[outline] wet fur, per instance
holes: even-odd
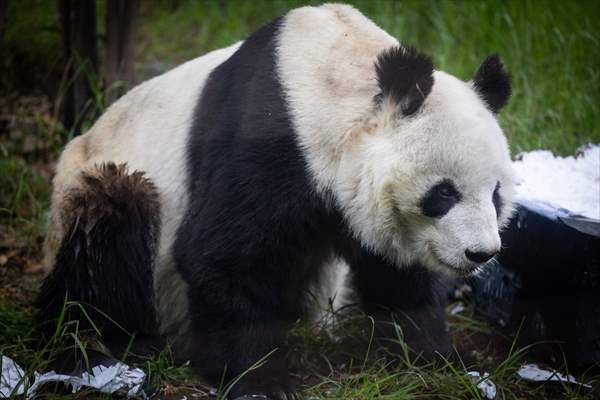
[[[65,300],[82,304],[90,318],[105,336],[123,335],[122,328],[132,333],[151,334],[155,331],[154,299],[152,287],[152,271],[160,227],[160,211],[159,196],[154,185],[139,172],[129,173],[126,166],[104,163],[80,174],[79,185],[70,189],[64,198],[61,220],[69,227],[56,255],[54,272],[44,281],[37,302],[42,317],[58,316],[65,305]],[[67,307],[68,319],[80,320],[80,329],[90,328],[89,319],[78,306]]]
[[[232,395],[265,393],[276,399],[296,392],[285,362],[287,329],[304,314],[312,290],[324,281],[342,282],[329,276],[335,263],[349,265],[348,283],[366,310],[380,322],[399,321],[409,345],[417,352],[447,351],[449,344],[444,317],[445,281],[444,268],[428,249],[432,242],[457,265],[455,252],[473,244],[494,245],[497,232],[510,215],[512,185],[507,145],[493,113],[508,100],[494,91],[504,84],[495,64],[478,75],[477,87],[439,71],[432,71],[430,59],[402,46],[352,7],[340,5],[299,8],[261,28],[243,43],[213,52],[139,86],[112,106],[95,126],[66,150],[57,171],[47,252],[50,272],[38,304],[54,316],[66,291],[102,307],[133,330],[150,330],[171,340],[178,355],[191,361],[216,384],[226,369],[229,380],[269,353],[268,363],[239,382]],[[422,214],[420,201],[429,188],[448,174],[466,197],[434,222]],[[110,280],[120,277],[125,298],[103,298]],[[137,249],[123,272],[113,261],[125,257],[124,242]],[[415,72],[396,79],[394,68],[407,67]],[[117,165],[123,163],[145,174],[123,172]],[[133,234],[114,239],[122,224]],[[132,300],[136,313],[130,318],[126,306]],[[115,163],[96,170],[91,166],[104,161]],[[382,340],[396,333],[381,329]],[[334,296],[336,289],[315,291]],[[500,193],[492,192],[500,179]],[[487,84],[491,76],[499,84]],[[155,314],[158,326],[150,326]]]

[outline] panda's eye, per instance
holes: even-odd
[[[501,183],[498,181],[496,185],[492,196],[492,199],[496,212],[498,218],[500,215],[501,209],[503,204],[502,199],[499,192],[501,187]]]
[[[436,185],[436,190],[439,195],[446,198],[453,197],[457,196],[458,193],[454,186],[451,182],[445,182],[445,181],[440,184]]]
[[[420,204],[421,210],[425,216],[437,218],[441,217],[447,213],[455,204],[461,200],[461,196],[451,179],[444,179],[431,187],[421,199]]]

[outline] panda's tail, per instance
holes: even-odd
[[[39,310],[38,316],[46,326],[45,332],[56,330],[56,321],[77,321],[78,329],[98,329],[103,337],[126,333],[150,334],[155,331],[152,267],[156,253],[160,228],[160,205],[158,193],[153,183],[140,172],[129,173],[125,164],[117,165],[108,161],[80,174],[76,184],[69,189],[61,200],[59,213],[66,230],[60,242],[50,273],[44,281],[36,303]]]

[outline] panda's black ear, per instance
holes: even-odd
[[[507,103],[511,93],[511,79],[510,75],[506,70],[500,58],[497,54],[490,54],[484,61],[477,71],[473,80],[473,86],[477,92],[485,102],[490,110],[497,114]]]
[[[398,104],[403,115],[411,115],[419,109],[430,92],[433,85],[433,64],[430,58],[417,52],[415,48],[411,47],[394,46],[379,54],[375,65],[379,87],[381,91],[380,95],[376,97],[380,100],[388,98]]]

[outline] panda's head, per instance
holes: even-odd
[[[511,214],[514,183],[508,146],[497,119],[497,114],[506,103],[510,94],[510,78],[498,57],[493,54],[485,60],[471,81],[465,82],[441,71],[434,71],[431,60],[412,49],[394,47],[380,54],[374,67],[380,92],[373,100],[373,108],[350,134],[341,159],[335,191],[353,232],[366,245],[400,265],[417,264],[433,269],[465,275],[476,270],[490,260],[501,248],[499,231],[507,222]]]

